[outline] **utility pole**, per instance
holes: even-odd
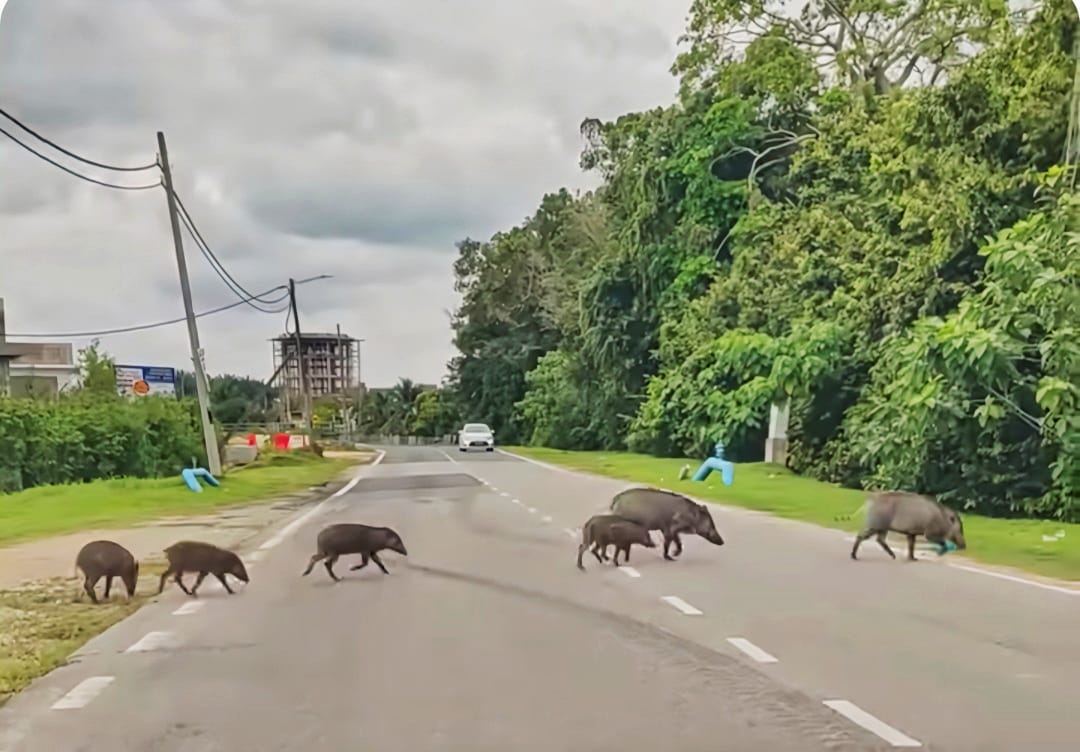
[[[314,437],[311,395],[301,346],[302,341],[298,313],[298,306],[295,293],[295,279],[289,278],[289,291],[294,323],[296,352],[299,371],[300,384],[302,393],[302,408],[310,442],[314,443]]]
[[[221,465],[216,436],[210,414],[208,387],[199,340],[183,246],[182,239],[164,133],[159,131],[157,135],[160,166],[162,170],[174,242],[182,295],[187,323],[189,341],[195,376],[197,395],[210,474],[217,476],[221,474]]]

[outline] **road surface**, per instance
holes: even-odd
[[[896,563],[871,546],[853,563],[839,533],[718,506],[713,513],[727,546],[685,536],[682,560],[664,563],[657,550],[634,549],[629,569],[587,561],[585,574],[575,569],[577,526],[603,508],[623,483],[554,470],[498,453],[460,454],[453,449],[394,447],[352,487],[266,536],[252,556],[252,584],[230,597],[207,581],[195,602],[171,586],[160,600],[86,645],[75,662],[49,675],[0,710],[0,752],[142,752],[398,751],[527,752],[634,750],[704,751],[885,750],[900,747],[978,752],[1064,752],[1080,748],[1080,603],[1077,597],[945,566],[939,562]],[[401,532],[410,556],[384,555],[389,577],[373,566],[353,573],[344,557],[336,568],[345,581],[334,584],[321,566],[301,577],[320,527],[340,520],[391,526]]]

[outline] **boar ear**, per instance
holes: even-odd
[[[697,506],[702,510],[702,511],[707,512],[707,506],[703,503],[702,503]]]

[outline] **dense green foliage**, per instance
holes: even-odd
[[[385,435],[409,435],[427,437],[435,437],[449,434],[460,428],[457,406],[450,391],[443,389],[423,389],[407,378],[401,378],[392,389],[371,391],[361,403],[359,427],[361,435],[370,436]]]
[[[737,0],[694,0],[682,52],[672,68],[682,83],[676,104],[607,121],[585,120],[582,166],[602,176],[602,187],[586,195],[550,194],[524,223],[485,242],[462,240],[455,270],[462,302],[454,322],[458,357],[450,364],[455,393],[470,417],[489,422],[502,439],[569,449],[629,449],[661,455],[700,455],[719,438],[735,460],[761,459],[770,404],[790,400],[793,470],[852,486],[874,485],[925,491],[988,514],[1034,514],[1080,519],[1080,201],[1063,166],[1075,64],[1076,11],[1069,0],[1047,0],[1012,16],[1003,2],[967,3],[939,0],[826,3],[808,0],[801,15],[777,13],[778,3]]]
[[[117,395],[113,360],[94,343],[79,352],[80,388],[55,400],[0,399],[0,492],[11,492],[48,484],[79,483],[100,479],[126,477],[159,477],[176,473],[193,460],[205,464],[205,454],[195,401],[160,397],[123,398]]]

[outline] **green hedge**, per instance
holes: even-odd
[[[205,463],[205,453],[198,424],[197,411],[192,401],[160,397],[129,399],[94,396],[76,396],[53,402],[0,398],[0,492],[13,492],[40,485],[84,482],[104,478],[127,477],[159,477],[178,472],[194,459]]]

